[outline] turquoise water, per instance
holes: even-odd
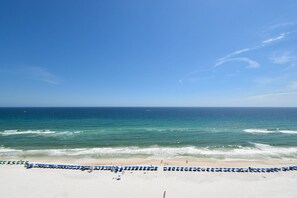
[[[0,156],[66,156],[99,158],[106,157],[133,157],[138,156],[160,158],[169,157],[192,156],[201,158],[232,159],[256,159],[260,158],[297,159],[297,108],[0,108]]]

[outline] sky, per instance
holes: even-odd
[[[19,1],[0,1],[0,107],[11,107],[114,106],[193,106],[202,107],[206,106],[225,107],[235,106],[246,107],[297,107],[297,0],[223,0],[182,0],[116,0],[35,0]]]

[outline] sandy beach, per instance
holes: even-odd
[[[1,177],[0,184],[0,197],[7,198],[17,198],[21,197],[30,198],[56,198],[103,197],[110,198],[127,197],[131,198],[146,197],[163,197],[165,190],[167,198],[194,197],[224,198],[237,197],[267,197],[271,198],[286,197],[296,197],[297,193],[295,186],[297,179],[297,172],[293,171],[272,173],[230,173],[208,172],[164,172],[161,167],[157,172],[148,172],[127,171],[120,173],[115,173],[108,171],[92,171],[92,172],[76,170],[42,169],[26,169],[22,166],[12,165],[0,165],[0,172]],[[217,165],[231,165],[230,163],[222,164],[218,162]]]

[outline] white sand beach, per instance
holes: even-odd
[[[272,173],[234,173],[202,172],[164,172],[161,168],[156,172],[135,172],[128,171],[120,173],[115,173],[107,171],[91,171],[93,172],[75,170],[41,169],[26,169],[22,166],[11,165],[2,165],[0,168],[1,181],[0,179],[0,198],[79,198],[83,197],[94,198],[102,197],[107,198],[117,198],[121,197],[130,198],[162,198],[166,190],[165,198],[183,198],[181,197],[194,198],[200,197],[207,198],[229,198],[233,197],[240,198],[248,198],[252,197],[263,198],[296,197],[297,193],[297,189],[295,185],[297,182],[297,171],[293,171]]]

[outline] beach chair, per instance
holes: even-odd
[[[163,171],[167,171],[167,167],[163,167]]]

